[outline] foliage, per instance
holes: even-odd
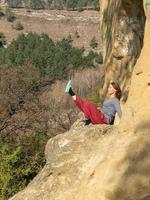
[[[3,17],[4,15],[2,8],[0,6],[0,17]]]
[[[86,57],[85,55],[84,63],[84,67],[89,66],[95,67],[94,66],[94,60],[98,55],[99,54],[95,52],[94,53],[91,49]]]
[[[30,8],[33,9],[44,9],[45,5],[45,1],[39,0],[34,0],[30,1]]]
[[[88,2],[85,0],[80,0],[82,1],[78,1],[77,4],[78,11],[83,11],[84,9],[83,8],[87,6]]]
[[[100,53],[96,55],[95,60],[98,64],[103,64],[103,57],[101,53]]]
[[[77,31],[75,31],[74,36],[75,34],[75,38],[78,38],[76,39],[80,38],[79,32]]]
[[[75,71],[84,69],[83,71],[89,70],[89,74],[86,78],[92,85],[94,81],[99,81],[99,73],[95,72],[92,76],[92,69],[86,69],[95,66],[94,64],[99,55],[91,50],[85,57],[84,52],[84,48],[76,48],[72,46],[72,38],[69,36],[55,43],[49,38],[47,34],[43,34],[39,35],[35,33],[26,34],[20,34],[18,38],[5,48],[0,48],[0,72],[0,106],[1,110],[0,123],[0,146],[2,147],[0,151],[0,199],[7,199],[14,194],[25,187],[33,178],[45,164],[44,151],[45,145],[48,139],[57,133],[50,122],[49,118],[54,120],[59,126],[62,126],[63,130],[66,130],[68,126],[64,124],[65,120],[61,118],[62,110],[50,100],[51,108],[49,111],[47,106],[42,104],[39,97],[45,86],[48,86],[54,83],[54,79],[62,79],[66,78],[70,69],[70,65]],[[83,90],[87,89],[89,91],[86,85],[92,86],[85,83]],[[98,101],[98,97],[94,96],[94,102]],[[2,118],[2,107],[5,111]],[[84,81],[80,75],[80,81]],[[83,87],[82,83],[79,88]],[[96,74],[98,78],[94,78]]]
[[[100,10],[99,1],[100,0],[94,0],[93,3],[93,4],[95,8],[95,10],[99,11]]]
[[[75,1],[71,0],[67,0],[66,3],[66,7],[68,8],[72,8],[73,10],[76,6],[77,8],[78,0],[73,0]]]
[[[63,79],[67,78],[70,64],[75,69],[86,67],[95,67],[93,62],[99,55],[91,50],[87,56],[84,56],[83,48],[77,48],[72,46],[72,38],[69,36],[55,43],[49,38],[47,34],[43,34],[39,35],[31,32],[26,35],[21,33],[18,38],[11,43],[5,50],[0,52],[0,64],[6,64],[12,66],[16,66],[23,65],[27,63],[31,63],[34,66],[39,70],[41,74],[46,75],[54,79]]]
[[[31,169],[30,167],[24,167],[21,157],[22,148],[21,147],[17,147],[16,149],[12,151],[8,146],[4,145],[0,150],[0,199],[6,200],[4,199],[6,199],[17,192],[25,187],[26,183],[26,181],[24,177],[28,175],[30,173]],[[22,182],[21,180],[22,178]]]
[[[21,146],[16,147],[11,144],[3,145],[0,149],[0,199],[5,200],[6,200],[13,195],[19,191],[25,188],[25,187],[33,178],[37,173],[43,166],[45,164],[45,160],[43,159],[44,149],[47,139],[46,135],[40,131],[36,130],[37,131],[31,134],[22,136],[21,141],[20,140]]]
[[[4,46],[6,43],[5,35],[1,32],[0,33],[0,48],[4,47]]]
[[[18,8],[22,7],[23,0],[7,0],[8,6],[11,8]]]
[[[87,95],[86,98],[90,101],[94,103],[97,107],[100,107],[101,106],[100,102],[101,104],[99,96],[99,88],[101,87],[97,86],[94,88],[93,87],[92,94],[91,95]]]
[[[17,21],[14,27],[15,29],[19,31],[19,30],[23,30],[24,28],[20,21]]]
[[[6,0],[7,3],[10,8],[16,8],[23,7],[35,9],[42,9],[47,8],[52,9],[50,8],[59,9],[73,9],[71,10],[78,9],[80,11],[81,11],[87,7],[92,7],[96,9],[94,10],[98,10],[99,8],[99,0],[45,0],[47,1],[43,0]]]
[[[7,8],[6,11],[5,16],[6,14],[6,17],[9,22],[13,22],[15,19],[15,18],[14,14],[10,8]]]
[[[53,0],[47,0],[47,7],[50,8],[51,8],[51,6],[53,2]]]
[[[91,39],[90,44],[90,45],[94,50],[98,45],[98,44],[96,40],[95,36]]]

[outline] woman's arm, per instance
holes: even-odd
[[[122,116],[122,110],[121,109],[120,102],[115,102],[114,105],[117,113],[120,119]]]

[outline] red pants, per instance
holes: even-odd
[[[76,96],[76,100],[74,101],[77,106],[84,114],[85,118],[90,119],[93,124],[107,124],[106,119],[104,115],[93,103],[88,101],[84,101],[78,96]]]

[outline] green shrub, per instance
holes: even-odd
[[[94,0],[93,3],[93,4],[95,8],[95,10],[99,11],[100,9],[100,5],[99,0]]]
[[[97,56],[95,57],[95,61],[99,64],[103,64],[103,57],[101,53],[97,54]]]
[[[45,5],[45,1],[39,0],[31,0],[30,3],[30,8],[33,9],[44,9]]]
[[[96,9],[94,10],[99,10],[99,0],[45,0],[26,0],[7,0],[7,3],[10,8],[19,8],[24,7],[30,9],[42,9],[46,8],[51,9],[69,9],[73,10],[77,9],[78,11],[82,11],[87,8],[85,7],[91,7]]]
[[[70,8],[74,10],[77,6],[78,2],[77,0],[76,1],[74,0],[66,0],[66,8],[69,9]]]
[[[87,6],[87,1],[83,0],[79,0],[81,1],[78,1],[77,6],[78,11],[81,12],[85,9],[82,8]]]
[[[15,18],[14,14],[10,8],[7,8],[6,11],[6,17],[9,22],[13,22],[15,19]]]
[[[94,50],[98,45],[98,44],[96,40],[95,36],[91,39],[90,44],[90,45]]]
[[[99,92],[100,86],[98,85],[96,86],[94,86],[96,87],[92,89],[91,95],[86,96],[86,100],[87,99],[92,102],[98,107],[101,107],[102,105],[100,101],[100,97]]]
[[[16,149],[12,151],[7,145],[4,145],[4,146],[0,148],[0,199],[4,199],[3,200],[7,199],[11,196],[25,187],[26,183],[25,179],[23,177],[28,175],[30,172],[31,168],[29,167],[24,167],[22,160],[21,155],[22,150],[21,147],[17,147]]]
[[[15,29],[19,31],[19,30],[23,30],[24,28],[20,21],[17,21],[14,27]]]
[[[94,53],[91,49],[86,57],[85,55],[84,62],[83,61],[84,65],[83,63],[84,67],[91,66],[89,67],[94,67],[94,65],[93,61],[96,55],[96,53]]]
[[[84,54],[84,48],[77,48],[72,46],[73,39],[69,36],[55,43],[52,40],[47,34],[43,34],[39,35],[31,32],[26,35],[24,34],[20,34],[17,39],[12,41],[5,51],[0,51],[0,60],[1,64],[7,64],[10,66],[15,66],[24,65],[27,63],[29,63],[36,67],[42,75],[47,75],[54,79],[62,79],[67,78],[69,70],[69,66],[71,66],[75,69],[94,66],[94,59],[98,59],[98,55],[91,50],[86,57]]]
[[[3,17],[4,15],[4,14],[1,7],[0,8],[0,17]]]
[[[10,8],[19,8],[23,7],[23,3],[25,3],[26,1],[23,2],[23,0],[7,0],[7,3]]]
[[[5,200],[12,196],[16,193],[25,188],[27,185],[34,177],[44,165],[45,163],[44,151],[46,142],[47,142],[48,138],[46,134],[37,129],[35,129],[32,133],[18,137],[20,145],[15,147],[16,144],[12,144],[12,143],[5,145],[3,145],[0,149],[0,199]]]
[[[80,38],[79,32],[77,31],[75,31],[74,36],[75,34],[75,38]]]
[[[0,33],[0,48],[4,47],[5,43],[6,45],[6,40],[5,36],[1,31]]]

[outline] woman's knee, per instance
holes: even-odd
[[[93,103],[89,101],[85,101],[84,104],[85,106],[92,105],[93,105]]]

